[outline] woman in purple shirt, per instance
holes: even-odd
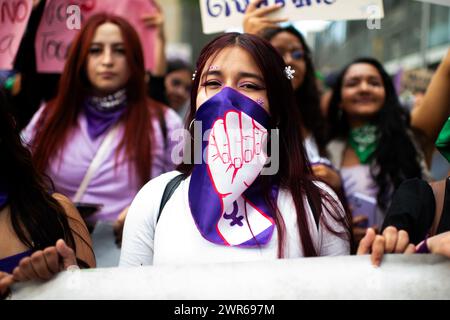
[[[116,221],[120,213],[129,206],[136,193],[148,180],[174,168],[175,164],[171,157],[176,142],[170,139],[173,131],[181,127],[181,121],[176,113],[146,96],[144,59],[138,35],[129,23],[122,18],[106,14],[99,14],[92,17],[86,22],[73,42],[61,79],[57,97],[38,111],[23,134],[25,141],[31,143],[35,165],[41,172],[45,172],[53,179],[57,191],[66,195],[76,202],[102,204],[102,208],[94,215],[91,221]],[[80,187],[90,168],[94,167],[84,189]]]

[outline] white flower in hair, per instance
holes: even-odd
[[[294,78],[294,74],[296,71],[291,68],[293,67],[289,66],[286,66],[284,70],[284,72],[288,80],[292,80]]]
[[[192,76],[192,81],[194,81],[197,73],[197,71],[196,69]]]

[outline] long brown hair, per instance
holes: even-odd
[[[49,193],[48,187],[51,183],[47,177],[38,173],[33,165],[30,151],[22,145],[17,126],[7,107],[7,101],[4,92],[0,89],[0,181],[5,184],[8,194],[8,204],[10,208],[11,223],[14,231],[21,242],[34,251],[41,250],[54,245],[58,239],[64,239],[70,247],[76,250],[74,238],[64,209]]]
[[[315,256],[319,254],[312,241],[307,215],[304,197],[305,196],[311,206],[317,224],[321,223],[331,232],[345,239],[351,241],[350,217],[348,211],[344,216],[339,214],[340,210],[337,202],[312,181],[317,179],[313,176],[303,145],[303,139],[300,125],[297,121],[300,117],[291,84],[283,72],[285,65],[283,59],[267,41],[248,34],[228,33],[218,37],[204,47],[197,62],[197,72],[193,83],[191,95],[191,108],[187,122],[187,126],[195,118],[197,94],[201,75],[208,61],[226,47],[238,46],[249,53],[261,70],[266,85],[271,117],[271,129],[278,127],[280,144],[279,151],[279,172],[274,176],[262,176],[263,194],[268,205],[274,209],[278,235],[278,257],[283,258],[286,230],[284,222],[276,204],[269,198],[271,183],[278,183],[280,187],[289,190],[292,195],[297,216],[297,220],[301,242],[305,256]],[[345,232],[335,232],[328,222],[321,218],[322,207],[326,208],[332,218],[344,227]],[[186,175],[192,172],[193,164],[182,164],[177,168]],[[194,150],[193,145],[189,150]]]
[[[84,99],[90,94],[92,86],[88,79],[86,71],[87,60],[91,43],[97,29],[101,25],[107,22],[117,25],[121,30],[124,43],[126,58],[130,72],[130,77],[125,86],[127,94],[127,108],[121,120],[125,126],[124,136],[117,150],[116,156],[123,147],[128,160],[134,160],[135,169],[141,186],[149,180],[152,163],[152,159],[150,155],[153,133],[151,116],[162,109],[161,105],[147,98],[146,93],[144,60],[142,48],[138,35],[131,25],[123,18],[105,13],[99,13],[88,19],[73,41],[59,84],[58,96],[47,105],[38,122],[37,133],[33,142],[33,159],[38,170],[43,172],[47,169],[50,159],[63,149],[70,131],[77,126],[77,121]]]

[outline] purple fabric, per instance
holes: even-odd
[[[224,245],[228,245],[221,236],[218,230],[218,223],[222,215],[222,202],[214,187],[210,177],[207,164],[203,160],[201,164],[195,164],[189,186],[189,203],[192,215],[198,229],[203,237],[207,240],[216,244]],[[270,119],[268,113],[257,103],[251,99],[230,88],[226,87],[220,92],[205,102],[197,111],[195,117],[196,121],[201,121],[202,125],[202,132],[203,140],[202,147],[203,155],[208,145],[208,137],[205,137],[205,131],[211,129],[218,118],[223,118],[226,113],[233,110],[239,112],[243,112],[252,118],[267,129],[269,124]],[[262,196],[261,184],[259,176],[242,195],[246,201],[250,201],[262,212],[268,217],[273,218],[274,214],[270,210]],[[274,224],[271,227],[258,234],[254,234],[255,238],[240,244],[239,247],[253,247],[267,244],[271,238],[274,230]],[[241,226],[239,222],[246,221],[236,217],[232,209],[224,215],[224,219],[230,219],[232,225]],[[272,194],[273,199],[276,199],[278,195],[278,187],[274,186]]]
[[[118,121],[123,114],[126,109],[126,102],[122,103],[115,107],[110,109],[101,109],[95,104],[93,100],[89,98],[85,100],[84,107],[84,111],[86,116],[88,127],[88,132],[91,139],[94,140],[105,132],[109,128]]]
[[[429,249],[427,245],[427,237],[418,247],[416,250],[416,253],[421,254],[426,254],[430,253]]]
[[[20,261],[25,257],[32,256],[30,255],[34,252],[32,250],[28,250],[19,254],[8,257],[1,259],[0,260],[0,271],[8,273],[12,274],[11,273],[13,272],[14,268],[18,266]]]
[[[7,193],[6,188],[3,182],[2,183],[0,178],[0,209],[3,208],[6,204],[8,200],[8,191]]]

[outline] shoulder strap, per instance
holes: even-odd
[[[163,209],[166,204],[177,188],[180,184],[186,177],[184,174],[180,174],[171,179],[166,186],[163,193],[157,218],[157,222],[158,222]]]
[[[93,176],[100,166],[104,159],[107,152],[112,149],[110,147],[118,131],[119,125],[115,125],[111,130],[109,130],[106,136],[102,142],[89,167],[75,195],[73,199],[72,198],[73,202],[80,202]]]
[[[165,118],[165,111],[162,107],[158,115],[160,127],[162,132],[164,145],[164,149],[168,148],[167,147],[167,142],[168,130]]]

